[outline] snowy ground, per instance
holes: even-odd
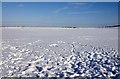
[[[12,28],[3,28],[2,31],[2,61],[0,61],[0,65],[2,72],[0,73],[4,76],[17,77],[70,77],[82,77],[86,76],[91,77],[97,76],[98,77],[108,77],[115,76],[120,72],[119,69],[120,65],[118,55],[118,29],[114,28],[109,28],[105,29],[99,28],[78,28],[74,29],[60,28],[26,28],[15,28],[10,27]]]

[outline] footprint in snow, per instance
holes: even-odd
[[[58,44],[51,44],[48,46],[53,47],[58,47]]]
[[[40,73],[43,69],[44,68],[37,66],[36,66],[36,68]]]

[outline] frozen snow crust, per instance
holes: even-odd
[[[0,65],[2,72],[1,71],[2,76],[7,77],[38,77],[36,78],[43,77],[76,77],[74,78],[81,77],[112,77],[119,76],[120,70],[120,58],[118,57],[118,53],[117,49],[113,49],[115,48],[109,45],[111,44],[106,43],[108,38],[109,38],[110,41],[110,37],[109,35],[106,39],[103,38],[105,43],[103,43],[103,41],[98,40],[102,45],[95,41],[97,41],[96,38],[98,38],[104,37],[104,35],[100,37],[101,36],[99,36],[95,38],[95,35],[93,35],[95,31],[92,31],[92,34],[88,34],[88,36],[84,37],[85,39],[81,38],[85,35],[77,34],[82,30],[78,29],[77,28],[75,32],[74,29],[69,29],[73,31],[72,32],[68,31],[69,33],[68,35],[66,34],[68,29],[50,29],[46,32],[45,29],[38,29],[28,30],[29,28],[26,29],[6,28],[3,31],[2,52],[2,60],[0,63]],[[95,29],[93,30],[97,30],[98,33],[101,32],[100,34],[107,31],[105,30]],[[114,43],[112,45],[116,44],[112,41],[115,41],[117,37],[112,39],[111,38],[111,42],[108,43]],[[117,31],[112,31],[115,29],[106,29],[114,33]],[[43,33],[45,33],[46,37],[41,35]],[[28,37],[25,36],[29,36],[29,33],[32,38]],[[70,33],[75,35],[69,36]],[[9,37],[7,36],[8,34],[6,33],[9,33]],[[82,32],[83,34],[86,30]],[[88,33],[90,29],[88,29]],[[62,34],[64,31],[64,35]],[[76,38],[74,37],[76,34]],[[97,43],[98,43],[98,46],[97,47]],[[16,37],[19,36],[19,38]],[[16,33],[11,33],[14,32]],[[63,37],[62,39],[60,38]]]

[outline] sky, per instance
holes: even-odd
[[[119,0],[0,0],[3,2],[67,2],[65,1],[70,2],[119,2]]]
[[[81,27],[79,26],[86,27],[91,27],[93,26],[97,27],[109,25],[114,25],[118,24],[118,3],[116,2],[3,2],[2,5],[2,25],[5,26],[74,26]]]
[[[2,26],[2,3],[0,1],[0,26]]]

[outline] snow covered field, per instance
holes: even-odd
[[[102,28],[77,28],[73,29],[67,28],[37,28],[27,27],[23,28],[13,27],[15,28],[12,27],[8,28],[2,28],[2,61],[0,61],[0,67],[2,71],[1,73],[3,76],[18,77],[70,77],[82,77],[86,76],[91,77],[97,76],[98,77],[107,77],[116,76],[120,71],[119,72],[120,63],[119,65],[118,50],[118,29],[114,28],[106,28],[108,29]]]

